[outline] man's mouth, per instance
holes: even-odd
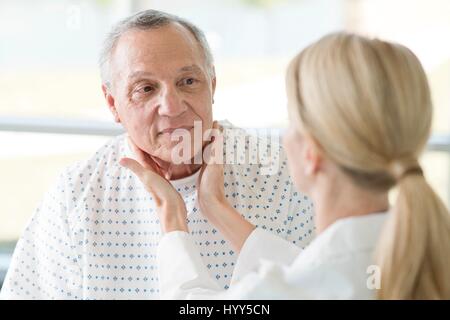
[[[181,126],[179,127],[172,127],[164,129],[158,132],[158,136],[160,135],[167,134],[171,134],[176,130],[181,129],[189,131],[195,127],[191,126]]]

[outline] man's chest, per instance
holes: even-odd
[[[107,189],[92,184],[89,195],[79,199],[76,206],[73,206],[77,218],[75,232],[76,241],[82,249],[83,289],[87,298],[158,298],[159,289],[156,251],[161,235],[158,217],[150,196],[137,181],[130,181],[115,187],[111,186]],[[179,187],[187,208],[189,229],[199,249],[200,254],[212,277],[224,288],[228,287],[237,257],[237,253],[223,237],[220,232],[203,217],[198,206],[195,185]],[[271,210],[268,197],[259,197],[257,187],[253,186],[254,191],[250,191],[247,185],[233,181],[225,181],[225,193],[230,204],[256,225],[275,233],[284,234],[285,219],[282,210]],[[280,195],[274,192],[270,201],[281,201]]]

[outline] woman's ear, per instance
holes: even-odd
[[[323,154],[321,149],[319,145],[315,139],[309,134],[305,134],[303,144],[304,142],[304,151],[305,175],[309,176],[316,175],[320,170],[323,158]]]

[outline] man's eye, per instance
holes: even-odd
[[[187,78],[183,80],[183,84],[186,85],[192,85],[197,81],[193,78]]]
[[[153,90],[154,89],[150,86],[145,86],[140,89],[142,92],[149,92]]]
[[[138,86],[132,93],[133,100],[134,99],[140,99],[150,95],[154,93],[155,89],[153,86],[149,85],[144,85],[142,86]]]

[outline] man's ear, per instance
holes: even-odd
[[[121,123],[120,118],[115,105],[115,100],[113,96],[111,95],[110,90],[106,84],[102,84],[102,90],[108,107],[114,118],[114,121],[117,123]]]
[[[216,86],[216,80],[215,69],[213,66],[213,74],[211,82],[212,88],[212,97],[214,103],[214,97]]]
[[[216,87],[216,78],[215,76],[212,80],[212,91],[213,95],[214,95]]]

